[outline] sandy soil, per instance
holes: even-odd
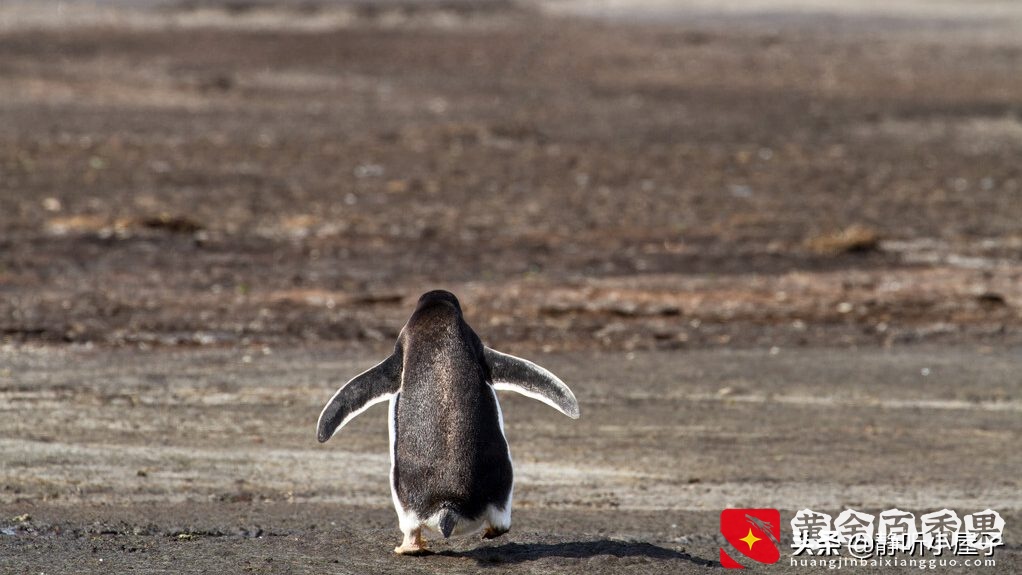
[[[796,509],[840,510],[848,506],[878,511],[894,506],[922,513],[946,506],[966,513],[992,507],[1008,519],[1007,545],[997,556],[1002,569],[1019,567],[1020,469],[1014,443],[1022,429],[1018,349],[1001,352],[921,348],[908,351],[708,351],[554,355],[538,358],[573,385],[584,417],[573,422],[542,404],[513,395],[501,396],[517,473],[515,527],[505,539],[482,544],[472,540],[435,544],[442,555],[421,561],[389,557],[399,535],[390,503],[385,408],[370,410],[326,445],[314,442],[314,425],[322,404],[340,381],[374,363],[371,357],[349,357],[330,347],[314,350],[103,351],[31,349],[3,352],[2,400],[8,414],[0,423],[0,567],[6,572],[59,572],[70,560],[78,572],[108,572],[132,566],[134,572],[207,572],[238,567],[254,572],[470,571],[481,565],[525,572],[678,572],[701,569],[717,560],[719,510],[733,506],[780,507],[786,522]]]
[[[692,1],[680,13],[646,1],[622,23],[619,2],[466,3],[234,2],[11,2],[0,11],[0,572],[310,572],[683,572],[704,570],[716,560],[718,513],[726,506],[820,507],[997,509],[1008,518],[1008,544],[998,556],[1002,570],[1020,570],[1019,358],[1022,341],[1022,46],[1015,4],[945,2],[925,12],[912,0],[863,11],[864,3],[790,2],[766,15],[748,1],[718,12]],[[386,484],[386,436],[382,409],[369,412],[326,447],[314,444],[315,415],[335,387],[385,353],[420,292],[441,287],[457,292],[476,331],[497,348],[541,359],[573,385],[584,413],[577,423],[522,398],[503,400],[519,477],[515,528],[503,541],[439,544],[440,555],[409,563],[390,556],[398,533]]]
[[[453,289],[496,342],[556,350],[790,346],[982,341],[999,346],[1022,341],[1021,123],[1022,45],[970,20],[922,21],[910,30],[849,20],[845,26],[771,25],[742,18],[639,27],[560,19],[508,4],[384,9],[204,4],[125,14],[123,23],[73,24],[38,6],[33,14],[57,27],[9,29],[0,36],[0,170],[0,337],[15,342],[174,345],[337,341],[366,346],[391,339],[418,294],[433,286]],[[298,24],[343,13],[348,20],[322,29]],[[264,22],[249,28],[219,26],[219,17]],[[157,24],[133,25],[143,15]]]

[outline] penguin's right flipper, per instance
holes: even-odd
[[[400,391],[403,355],[395,353],[387,359],[352,379],[339,389],[324,407],[319,418],[317,429],[317,438],[319,442],[324,442],[331,438],[337,431],[355,417],[376,403],[388,400]]]
[[[579,406],[573,393],[558,377],[544,368],[530,361],[499,352],[486,346],[484,354],[491,371],[493,389],[514,391],[547,404],[573,419],[577,419],[580,415]]]

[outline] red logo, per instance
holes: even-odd
[[[721,533],[730,545],[732,549],[759,563],[770,564],[778,562],[780,558],[780,515],[777,509],[727,509],[721,512],[720,525]],[[720,560],[723,567],[742,569],[745,567],[730,556],[724,548],[720,548]]]

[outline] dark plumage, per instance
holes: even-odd
[[[484,537],[495,537],[509,530],[513,472],[495,388],[516,391],[549,404],[573,418],[578,418],[578,405],[571,391],[552,373],[528,361],[488,349],[464,319],[457,297],[444,290],[424,293],[398,338],[393,355],[342,386],[324,408],[316,432],[320,442],[328,440],[338,429],[370,405],[385,400],[391,401],[391,487],[405,540],[396,552],[415,554],[425,550],[420,534],[424,527],[448,537],[457,532],[470,533],[484,530]]]

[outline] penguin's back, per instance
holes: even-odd
[[[401,391],[395,399],[394,420],[394,489],[403,506],[421,517],[429,517],[444,508],[452,509],[465,519],[476,519],[491,505],[504,506],[510,493],[513,478],[508,448],[503,432],[499,405],[490,385],[482,345],[477,336],[452,307],[440,305],[416,312],[406,329],[404,367]]]

